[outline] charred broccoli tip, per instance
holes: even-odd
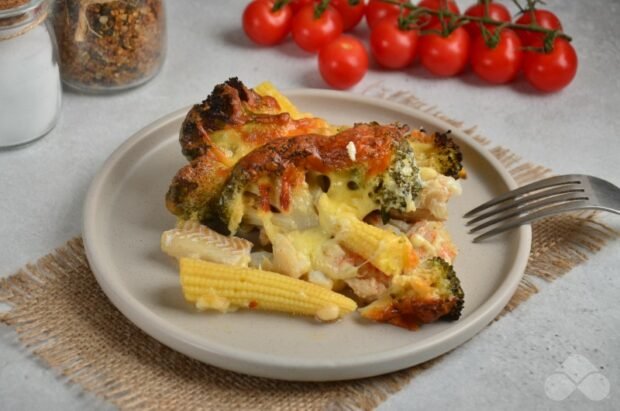
[[[442,317],[442,319],[454,321],[459,319],[464,305],[464,294],[459,280],[451,264],[439,257],[435,257],[427,260],[423,263],[425,269],[433,273],[435,282],[439,295],[449,301],[454,301],[454,305],[450,311]]]
[[[436,170],[442,174],[456,178],[459,178],[459,172],[461,171],[463,158],[460,148],[448,134],[449,132],[443,133],[436,133],[435,138],[435,144],[437,148],[437,151],[432,160],[435,166]]]
[[[463,156],[460,148],[449,135],[450,131],[443,133],[436,133],[431,136],[430,140],[426,139],[417,139],[413,138],[411,141],[419,166],[424,167],[430,167],[441,174],[458,179],[463,166],[462,164]]]

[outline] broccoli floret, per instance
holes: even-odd
[[[439,257],[434,257],[424,261],[411,272],[393,278],[388,291],[376,301],[360,310],[361,315],[372,320],[391,323],[391,324],[410,329],[416,329],[423,324],[430,323],[439,319],[455,321],[459,319],[463,308],[464,294],[459,281],[451,265]]]
[[[456,275],[452,265],[439,257],[435,257],[424,261],[416,271],[421,272],[431,280],[434,287],[436,288],[438,296],[445,301],[451,304],[452,308],[440,318],[447,320],[459,320],[464,302],[464,293],[461,287],[460,281]]]
[[[436,133],[429,135],[422,133],[411,133],[409,140],[414,152],[416,161],[419,167],[430,167],[441,174],[458,179],[461,171],[463,167],[462,163],[463,159],[462,153],[459,147],[449,135],[449,131],[442,133]]]
[[[222,148],[220,144],[214,140],[215,133],[230,128],[237,128],[246,124],[253,124],[252,114],[262,114],[264,110],[263,99],[251,89],[247,88],[238,78],[234,77],[221,84],[216,85],[208,97],[199,104],[195,104],[187,114],[182,124],[179,135],[179,140],[183,153],[189,161],[194,160],[208,153]],[[262,119],[260,126],[267,126],[269,122]],[[279,117],[269,118],[278,121]]]
[[[404,141],[395,149],[391,164],[387,170],[373,179],[370,183],[373,187],[369,194],[370,196],[380,207],[382,215],[387,215],[389,211],[395,210],[402,213],[406,213],[415,210],[415,206],[414,201],[422,187],[419,172],[411,145]]]
[[[228,228],[233,233],[236,231],[243,216],[244,207],[243,198],[243,194],[247,185],[251,180],[251,175],[244,169],[239,167],[235,167],[232,172],[229,179],[225,184],[215,204],[214,208],[219,218]]]
[[[169,211],[175,215],[184,219],[193,219],[204,220],[213,217],[213,203],[221,189],[226,178],[230,171],[225,166],[208,156],[202,156],[193,161],[179,170],[173,179],[166,196],[166,205]]]

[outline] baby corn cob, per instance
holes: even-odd
[[[339,207],[331,202],[325,194],[319,200],[318,207],[322,225],[332,232],[338,242],[344,247],[366,259],[374,266],[386,274],[393,276],[402,274],[405,270],[417,265],[417,258],[410,241],[404,236],[399,236],[391,232],[363,222],[345,208]]]
[[[305,315],[313,315],[324,321],[334,320],[355,310],[357,306],[353,300],[320,286],[308,282],[272,272],[242,267],[236,267],[187,258],[180,258],[180,277],[183,291],[186,301],[195,303],[198,309],[215,309],[223,312],[238,308],[251,308]]]
[[[347,220],[348,224],[344,224],[339,232],[336,233],[335,237],[338,242],[348,249],[368,260],[371,264],[386,274],[392,276],[400,275],[408,268],[414,265],[416,260],[412,245],[407,238],[365,223],[352,217]]]

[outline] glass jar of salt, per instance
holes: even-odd
[[[41,138],[55,126],[59,115],[61,103],[61,86],[55,38],[51,29],[46,20],[49,8],[47,0],[0,0],[0,149],[13,148]]]

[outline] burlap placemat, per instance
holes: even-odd
[[[198,362],[168,348],[145,334],[130,322],[110,303],[97,284],[86,260],[81,239],[76,238],[33,264],[28,265],[9,278],[0,280],[0,301],[9,305],[9,312],[0,313],[0,321],[14,329],[22,346],[66,379],[124,409],[130,410],[139,409],[185,410],[202,409],[224,410],[269,409],[317,410],[322,409],[372,409],[441,358],[393,374],[352,381],[321,383],[283,382],[233,373]],[[557,216],[533,224],[533,245],[525,275],[517,291],[500,316],[511,310],[538,291],[531,279],[536,278],[552,281],[584,261],[618,234],[599,221],[596,213],[581,213]],[[379,96],[426,111],[450,123],[484,144],[489,145],[489,141],[475,133],[475,128],[465,129],[462,123],[449,119],[434,107],[429,107],[412,95],[401,92],[392,93],[377,84],[366,90],[364,94]],[[508,169],[518,183],[523,184],[546,176],[550,170],[524,162],[509,151],[499,147],[490,147],[491,151]]]

